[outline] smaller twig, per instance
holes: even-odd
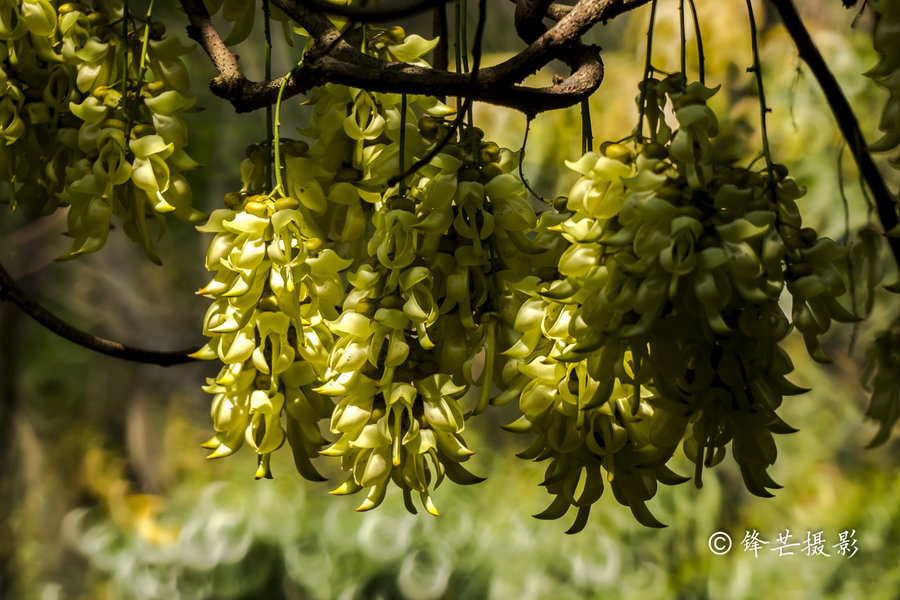
[[[0,266],[0,301],[8,300],[47,329],[68,340],[91,350],[117,358],[129,361],[167,366],[197,361],[189,355],[195,352],[200,348],[195,348],[169,352],[143,349],[129,346],[93,335],[77,328],[53,314],[26,294],[19,286],[1,263]]]
[[[859,20],[862,16],[867,6],[868,0],[863,0],[863,1],[858,10],[857,13],[851,23],[851,28],[855,28]]]
[[[788,32],[792,37],[801,59],[808,64],[823,92],[840,130],[858,166],[861,176],[866,182],[873,195],[876,209],[883,229],[889,231],[895,228],[900,222],[897,211],[897,200],[890,192],[871,156],[857,119],[842,89],[831,72],[790,0],[773,0],[772,4],[779,13]],[[900,238],[890,236],[887,240],[896,263],[900,266]]]
[[[841,145],[837,157],[837,170],[838,188],[842,203],[843,210],[844,232],[840,243],[847,248],[851,245],[850,236],[850,214],[849,201],[846,193],[843,175],[843,157],[845,145]],[[847,269],[851,310],[854,315],[858,315],[856,284],[856,277],[854,271],[854,262],[851,256],[851,252],[847,252],[844,257]],[[851,330],[847,353],[851,356],[859,334],[860,322],[855,322]],[[874,291],[870,289],[868,294],[870,298]],[[866,313],[871,311],[870,305]]]
[[[795,69],[795,75],[793,79],[789,95],[790,99],[789,108],[789,112],[794,133],[800,130],[796,120],[795,108],[796,96],[800,81],[803,76],[803,72],[801,63],[798,56],[797,65]]]
[[[526,121],[525,131],[521,148],[519,152],[519,157],[518,172],[525,188],[533,197],[543,203],[548,203],[543,197],[533,190],[525,175],[523,166],[525,158],[527,143],[530,131],[530,128],[533,117],[529,117]]]

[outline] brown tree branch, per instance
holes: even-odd
[[[212,23],[210,16],[202,0],[181,0],[181,4],[191,22],[187,29],[188,36],[199,44],[206,52],[217,70],[220,74],[210,82],[210,88],[214,86],[237,91],[242,82],[246,80],[235,55],[229,51]]]
[[[283,98],[305,92],[315,86],[330,82],[382,92],[440,95],[457,95],[465,88],[467,97],[520,110],[528,115],[576,104],[595,91],[604,75],[596,47],[587,50],[577,42],[578,38],[595,24],[612,18],[648,2],[650,0],[581,0],[556,24],[514,57],[496,66],[480,69],[473,84],[468,74],[384,61],[365,54],[342,39],[340,33],[325,16],[294,0],[271,0],[275,5],[308,31],[315,41],[304,57],[303,64],[288,75]],[[220,76],[210,82],[213,93],[232,102],[238,112],[246,112],[274,104],[284,78],[260,82],[251,82],[231,66],[237,63],[232,54],[224,58],[206,11],[199,0],[181,0],[191,22],[192,38],[202,45],[220,71]],[[575,72],[561,83],[545,88],[533,88],[519,85],[525,78],[555,59],[565,60]],[[222,71],[220,63],[229,69]]]
[[[543,20],[553,0],[517,0],[516,4],[515,19],[515,26],[517,33],[521,39],[527,43],[531,43],[547,31],[547,27],[543,24]]]
[[[337,5],[321,0],[297,0],[296,3],[303,4],[322,13],[346,17],[353,21],[363,23],[395,20],[413,15],[435,7],[441,7],[451,0],[415,0],[399,7],[394,8],[388,7],[362,7]]]
[[[470,111],[473,99],[469,95],[460,107],[454,120],[446,134],[434,144],[432,148],[417,160],[406,170],[388,181],[388,185],[392,186],[403,181],[431,162],[452,139],[457,137],[463,120]],[[473,58],[473,64],[469,81],[474,82],[477,78],[481,63],[484,29],[486,22],[486,0],[479,0],[479,14],[472,54]]]
[[[572,10],[573,6],[566,4],[554,2],[551,2],[548,6],[543,17],[557,21],[563,18]],[[518,4],[519,0],[508,0],[513,3]]]
[[[850,104],[803,23],[791,0],[772,0],[773,5],[779,13],[786,28],[793,40],[800,56],[808,65],[820,85],[841,132],[857,164],[861,174],[871,190],[883,229],[889,231],[898,225],[897,201],[889,191],[868,150],[864,136]],[[888,242],[895,260],[900,267],[900,238],[890,237]]]
[[[0,301],[10,301],[44,327],[66,339],[91,350],[117,358],[130,361],[168,366],[196,361],[189,354],[196,352],[199,348],[168,352],[136,348],[95,336],[77,328],[53,314],[26,294],[18,285],[2,264],[0,264]]]

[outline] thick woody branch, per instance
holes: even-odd
[[[558,21],[567,15],[572,10],[573,6],[555,2],[551,2],[548,6],[543,16],[543,17]],[[518,5],[519,0],[511,0],[509,1]]]
[[[553,3],[547,8],[546,16],[551,19],[558,21],[567,15],[571,11],[572,7],[568,5],[564,4],[557,3]]]
[[[574,72],[561,82],[549,87],[539,88],[517,85],[500,86],[491,84],[492,79],[479,77],[473,86],[469,74],[436,71],[403,63],[387,63],[370,57],[361,64],[347,63],[328,56],[306,63],[290,75],[283,96],[287,97],[302,93],[313,87],[330,82],[385,93],[403,92],[413,94],[457,96],[465,89],[465,95],[477,100],[519,110],[527,115],[533,115],[543,111],[567,107],[577,103],[594,92],[603,80],[603,65],[595,48],[587,47],[574,63]],[[240,113],[275,103],[282,79],[267,82],[249,82],[243,87],[239,96],[229,98]],[[427,78],[429,73],[434,73],[434,79]],[[379,74],[373,78],[373,71]]]
[[[793,40],[800,56],[809,66],[820,85],[841,132],[857,164],[861,174],[872,192],[879,218],[885,231],[893,230],[898,224],[897,201],[889,191],[868,150],[864,136],[850,104],[800,18],[791,0],[773,0],[773,5],[779,13],[786,28]],[[891,236],[888,241],[896,262],[900,266],[900,239]]]
[[[521,39],[527,43],[531,43],[547,31],[547,27],[542,22],[550,5],[553,0],[517,0],[516,4],[515,19],[515,25],[517,33]]]
[[[516,109],[530,115],[576,104],[595,90],[602,80],[603,70],[596,48],[587,49],[576,41],[597,22],[603,22],[648,2],[650,0],[581,0],[554,25],[513,58],[494,66],[481,69],[473,82],[468,74],[384,61],[365,54],[345,41],[325,15],[296,0],[271,0],[271,2],[308,31],[315,41],[304,57],[303,64],[288,75],[283,98],[305,92],[313,87],[330,82],[383,92],[431,95],[459,95],[462,89],[467,97]],[[251,82],[241,74],[234,55],[221,55],[221,40],[211,27],[208,15],[200,0],[180,0],[191,21],[192,37],[203,46],[221,74],[209,84],[213,93],[232,102],[238,112],[246,112],[274,104],[283,79],[259,82]],[[518,84],[554,59],[564,60],[574,70],[573,74],[562,82],[546,88],[530,88]]]
[[[180,0],[190,22],[187,31],[189,37],[194,40],[206,51],[219,74],[209,85],[221,88],[237,90],[245,79],[236,56],[229,51],[213,25],[207,10],[202,0]]]
[[[529,75],[537,71],[551,60],[565,53],[565,49],[597,23],[604,22],[649,2],[649,0],[580,0],[566,16],[517,55],[492,68],[495,77],[502,73],[498,78],[500,83],[517,83]]]
[[[459,108],[456,117],[445,135],[434,144],[424,155],[420,157],[411,165],[397,176],[390,179],[388,183],[390,187],[403,182],[423,167],[431,162],[451,140],[458,136],[463,121],[467,115],[471,115],[472,97],[468,96]],[[472,70],[469,76],[470,82],[474,82],[477,78],[481,63],[483,38],[486,21],[486,14],[487,0],[479,0],[477,24],[474,43],[472,49]]]
[[[337,5],[323,0],[297,0],[291,3],[295,5],[301,4],[326,14],[346,17],[355,22],[373,22],[388,21],[407,17],[437,7],[443,6],[451,0],[414,0],[396,8],[386,7],[361,7]]]
[[[168,366],[195,361],[189,355],[199,348],[194,348],[178,351],[167,352],[137,348],[95,336],[77,328],[53,314],[26,294],[0,263],[0,300],[10,301],[44,327],[66,339],[91,350],[117,358],[129,361]]]

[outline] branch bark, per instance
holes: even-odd
[[[321,0],[297,0],[297,3],[306,5],[322,13],[346,17],[353,21],[366,23],[395,20],[406,17],[437,7],[442,7],[451,0],[415,0],[397,8],[383,7],[362,7],[337,5]]]
[[[531,43],[547,31],[547,27],[543,25],[543,20],[553,0],[517,0],[516,4],[515,19],[515,25],[517,33],[521,39],[527,43]]]
[[[898,225],[897,201],[889,191],[868,150],[864,136],[850,104],[803,23],[791,0],[772,0],[773,5],[779,13],[786,28],[793,40],[800,56],[808,65],[820,85],[841,132],[857,164],[861,174],[871,190],[876,206],[876,210],[884,230],[889,231]],[[900,238],[890,237],[888,242],[895,260],[900,267]]]
[[[596,90],[604,76],[598,48],[579,45],[578,38],[594,25],[639,7],[650,0],[581,0],[554,25],[514,57],[495,66],[481,69],[473,84],[468,74],[384,61],[365,54],[342,39],[340,33],[322,13],[310,10],[303,2],[292,0],[271,0],[273,4],[307,30],[316,41],[304,57],[303,64],[288,75],[283,97],[289,97],[329,82],[383,92],[434,95],[458,95],[463,88],[467,97],[519,110],[530,116],[542,112],[576,104]],[[259,82],[250,81],[243,76],[233,54],[223,57],[218,34],[212,28],[208,13],[200,0],[180,0],[191,22],[189,33],[205,50],[221,74],[209,83],[213,93],[230,101],[238,112],[247,112],[274,104],[284,78]],[[521,81],[555,59],[563,59],[573,70],[573,74],[562,82],[545,88],[522,87]]]
[[[202,0],[182,0],[182,5],[190,21],[187,31],[188,36],[195,41],[205,50],[220,75],[210,82],[210,87],[222,87],[236,91],[240,86],[240,82],[246,80],[235,55],[229,51],[214,26]]]
[[[547,8],[544,17],[557,21],[563,18],[572,10],[573,6],[555,2],[551,2]],[[519,0],[510,0],[510,2],[518,4]]]
[[[77,328],[53,314],[26,294],[8,272],[0,263],[0,301],[7,300],[11,302],[47,329],[66,339],[91,350],[117,358],[130,361],[168,366],[196,361],[188,355],[197,351],[200,347],[170,352],[143,349],[129,346],[93,335]]]

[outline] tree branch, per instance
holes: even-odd
[[[293,0],[271,0],[273,4],[307,30],[314,39],[314,44],[304,57],[303,64],[288,75],[283,98],[305,92],[313,87],[331,82],[381,92],[433,95],[457,95],[465,88],[467,97],[519,110],[528,115],[576,104],[596,90],[602,80],[603,70],[597,49],[578,45],[577,39],[595,24],[636,8],[650,0],[581,0],[556,24],[514,57],[498,65],[481,69],[473,84],[468,74],[414,66],[406,63],[387,62],[365,54],[342,39],[340,33],[322,13],[311,11],[304,3]],[[229,100],[240,113],[275,104],[283,79],[259,82],[250,81],[232,67],[238,63],[232,54],[222,55],[219,39],[200,0],[180,0],[191,21],[192,38],[202,45],[220,71],[220,76],[211,81],[210,87],[214,94]],[[555,59],[565,60],[575,72],[561,83],[545,88],[535,88],[518,85],[527,77]]]
[[[364,23],[395,20],[413,15],[435,7],[441,7],[451,0],[415,0],[397,8],[383,7],[361,7],[337,5],[323,0],[298,0],[294,3],[306,5],[323,13],[346,17],[355,22]]]
[[[403,172],[388,181],[388,185],[392,186],[405,180],[431,161],[451,140],[457,136],[463,120],[469,112],[472,102],[472,97],[468,96],[460,107],[453,123],[442,139],[437,141],[434,146]],[[486,16],[486,0],[479,0],[479,14],[472,54],[473,58],[473,65],[469,80],[473,82],[477,79],[482,56],[482,46]]]
[[[551,2],[548,6],[543,17],[548,18],[558,21],[567,15],[572,10],[573,6],[555,2]],[[509,0],[513,3],[518,4],[519,0]]]
[[[517,33],[521,39],[527,43],[531,43],[547,31],[547,27],[542,22],[553,0],[517,0],[516,4],[515,19],[515,26]]]
[[[841,132],[857,164],[861,174],[871,190],[883,229],[888,231],[898,226],[897,202],[889,191],[868,150],[866,142],[849,102],[804,25],[791,0],[772,0],[773,5],[779,13],[786,28],[793,40],[800,56],[809,66],[820,85]],[[900,267],[900,238],[890,237],[888,242],[896,262]]]
[[[210,82],[210,88],[216,87],[231,91],[237,91],[246,80],[235,55],[229,51],[212,23],[210,16],[202,0],[181,0],[181,4],[191,22],[187,29],[188,36],[195,41],[205,50],[220,75]]]
[[[2,264],[0,264],[0,301],[10,301],[44,327],[66,339],[91,350],[117,358],[130,361],[168,366],[195,361],[189,355],[200,348],[169,352],[150,350],[127,346],[120,343],[95,336],[77,328],[56,316],[32,299],[21,289]]]

